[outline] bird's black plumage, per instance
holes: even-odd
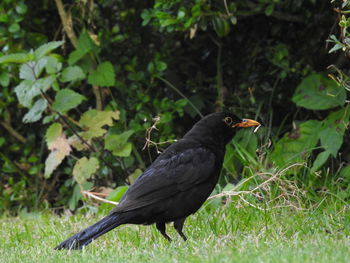
[[[231,140],[238,127],[246,127],[258,125],[258,123],[250,120],[241,120],[231,113],[214,113],[205,117],[195,124],[191,130],[180,140],[168,147],[130,187],[121,200],[119,205],[113,209],[107,216],[95,224],[59,244],[55,249],[77,249],[82,248],[101,235],[122,224],[151,224],[155,223],[157,228],[166,239],[171,240],[165,231],[165,223],[174,222],[174,227],[184,240],[187,240],[182,230],[186,217],[196,212],[208,197],[217,183],[224,157],[226,144]],[[251,125],[247,125],[247,121],[251,121]]]

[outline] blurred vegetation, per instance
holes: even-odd
[[[118,201],[127,188],[168,144],[179,138],[202,116],[215,111],[229,110],[241,117],[256,118],[264,124],[258,132],[240,131],[228,147],[222,177],[216,192],[233,189],[231,184],[260,173],[266,176],[252,181],[256,185],[268,175],[278,174],[315,196],[334,190],[343,200],[350,197],[350,146],[347,131],[350,115],[347,97],[349,92],[348,62],[350,39],[348,31],[350,6],[349,1],[281,0],[239,1],[219,0],[166,1],[76,0],[69,1],[57,0],[4,0],[0,4],[0,211],[13,213],[48,208],[76,210],[80,207],[93,209],[87,196],[109,197],[111,201]],[[280,181],[275,181],[277,191],[261,192],[263,196],[273,199],[281,194]]]

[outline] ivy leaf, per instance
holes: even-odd
[[[25,115],[23,118],[23,122],[26,123],[30,123],[35,122],[41,119],[42,115],[42,114],[47,107],[47,101],[44,99],[40,99],[35,102],[35,103],[31,108]]]
[[[91,178],[92,175],[96,172],[99,167],[99,163],[97,159],[98,158],[92,157],[88,160],[85,156],[77,161],[73,169],[73,175],[76,182],[80,185],[81,185],[86,182],[87,179]]]
[[[31,60],[32,59],[32,55],[31,54],[21,53],[14,53],[16,54],[12,54],[1,56],[0,59],[0,64],[3,63],[21,63],[19,64],[25,63]]]
[[[130,136],[135,132],[131,130],[127,131],[120,134],[112,134],[107,136],[105,140],[105,148],[111,151],[114,155],[122,157],[128,157],[130,154],[132,149],[132,145],[128,140]]]
[[[22,106],[29,108],[32,104],[32,99],[41,93],[42,90],[44,92],[49,89],[53,83],[56,77],[52,76],[47,76],[49,77],[42,78],[35,81],[31,80],[26,80],[22,81],[19,85],[15,87],[15,92],[19,101]]]
[[[53,109],[59,112],[65,112],[76,107],[84,100],[86,100],[86,98],[78,93],[72,90],[66,88],[61,90],[56,94],[54,103],[52,104]]]
[[[34,54],[35,60],[39,60],[40,59],[49,53],[53,50],[60,46],[65,42],[63,41],[53,41],[44,44],[34,51]]]
[[[322,110],[329,109],[335,107],[344,105],[346,97],[345,89],[342,87],[337,85],[334,81],[329,79],[321,74],[311,74],[311,75],[303,79],[297,88],[293,96],[292,101],[298,106],[313,110]]]
[[[63,82],[69,82],[84,79],[85,77],[85,75],[82,69],[78,66],[72,66],[65,68],[62,72],[62,74],[60,80]]]
[[[53,140],[52,141],[48,141],[48,147],[51,151],[48,157],[45,162],[45,173],[44,173],[46,178],[49,178],[52,173],[57,167],[64,159],[66,156],[70,154],[71,148],[63,132],[61,135],[57,137]]]
[[[320,122],[315,120],[310,120],[305,122],[298,124],[296,129],[290,132],[285,134],[282,139],[281,139],[275,144],[275,148],[271,154],[270,153],[270,158],[275,162],[278,167],[282,167],[291,163],[302,162],[306,160],[310,154],[311,150],[315,147],[319,139],[317,135],[316,137],[314,132],[320,130]]]
[[[105,62],[100,64],[99,64],[96,70],[89,75],[88,79],[88,83],[95,86],[104,87],[113,86],[115,82],[115,74],[113,65],[109,62]]]
[[[107,131],[101,127],[106,126],[104,125],[112,126],[113,122],[113,119],[118,121],[119,117],[119,111],[107,111],[89,110],[83,114],[79,122],[83,127],[87,129],[88,130],[82,133],[82,137],[87,140],[104,135]]]

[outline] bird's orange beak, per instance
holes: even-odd
[[[261,124],[258,122],[254,120],[248,119],[241,119],[243,120],[239,123],[236,123],[232,126],[235,127],[242,127],[244,128],[256,126],[260,126]]]

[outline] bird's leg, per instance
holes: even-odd
[[[179,234],[183,239],[185,242],[187,239],[187,238],[182,231],[184,224],[186,218],[182,218],[180,219],[179,219],[175,221],[174,222],[174,227]]]
[[[166,239],[170,242],[171,242],[171,238],[166,234],[166,227],[165,223],[156,223],[156,227]]]

